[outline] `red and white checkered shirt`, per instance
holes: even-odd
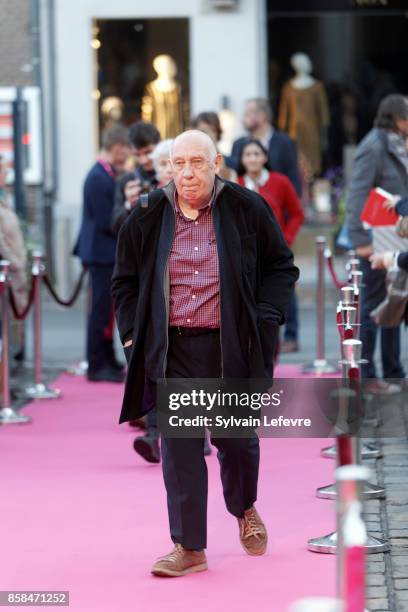
[[[169,259],[170,303],[169,326],[211,328],[215,329],[220,327],[219,302],[219,272],[217,248],[211,213],[214,199],[214,194],[208,204],[200,210],[196,220],[186,218],[179,207],[176,191],[175,196],[176,222],[176,232]]]

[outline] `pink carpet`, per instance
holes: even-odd
[[[210,486],[208,516],[208,572],[177,579],[162,579],[151,576],[149,570],[155,558],[170,551],[164,490],[160,466],[146,465],[134,452],[132,446],[134,431],[127,424],[117,425],[122,386],[86,383],[83,379],[63,375],[56,383],[63,391],[64,399],[36,402],[23,410],[34,418],[31,425],[3,427],[0,431],[1,441],[1,589],[70,590],[70,609],[83,612],[186,611],[203,612],[229,610],[236,612],[286,612],[288,605],[297,598],[315,595],[335,595],[335,557],[307,552],[307,538],[325,534],[334,528],[334,507],[333,502],[315,499],[315,488],[331,481],[335,462],[319,458],[320,448],[328,442],[316,439],[267,439],[262,441],[262,452],[258,508],[269,529],[269,554],[259,558],[245,556],[239,544],[236,521],[224,508],[215,454],[208,458]],[[278,376],[288,375],[284,366],[279,368]]]

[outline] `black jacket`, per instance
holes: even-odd
[[[274,129],[268,148],[268,160],[272,170],[286,175],[292,183],[298,195],[301,196],[301,181],[300,177],[297,150],[294,141],[284,132]],[[241,152],[247,137],[241,137],[234,142],[231,154],[226,160],[226,165],[238,171],[239,163]]]
[[[273,378],[273,356],[279,324],[284,322],[286,311],[299,273],[293,262],[293,258],[271,209],[259,195],[235,184],[217,178],[215,199],[212,212],[218,252],[220,281],[221,335],[223,374],[224,378]],[[143,413],[142,402],[145,376],[153,380],[164,377],[168,340],[168,304],[169,288],[167,264],[175,230],[174,182],[161,189],[156,190],[149,195],[149,205],[146,210],[137,205],[119,232],[116,262],[112,282],[112,290],[118,327],[122,342],[129,337],[133,338],[132,348],[127,351],[128,369],[120,423],[137,418]]]

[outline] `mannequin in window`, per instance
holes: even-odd
[[[168,55],[163,54],[157,56],[153,61],[153,67],[158,76],[155,80],[148,83],[146,87],[141,109],[142,121],[155,124],[160,133],[162,139],[172,138],[178,135],[183,129],[181,99],[181,89],[179,84],[176,80],[177,68],[175,61]]]
[[[321,172],[322,160],[322,150],[327,146],[327,128],[330,122],[328,105],[324,85],[311,75],[313,67],[310,59],[305,53],[296,53],[291,58],[291,65],[295,72],[294,78],[287,82],[282,90],[278,122],[279,128],[288,132],[289,136],[297,142],[299,152],[304,156],[314,176],[319,176]]]
[[[109,96],[102,101],[101,106],[101,111],[103,127],[103,130],[109,129],[117,126],[118,125],[123,125],[123,118],[124,106],[123,101],[119,98],[115,96]]]

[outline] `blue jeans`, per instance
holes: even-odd
[[[368,360],[368,363],[362,365],[362,374],[363,378],[377,378],[374,357],[378,326],[370,316],[370,312],[380,304],[385,299],[386,295],[385,279],[386,273],[381,270],[372,270],[370,262],[365,259],[361,259],[361,269],[363,273],[362,303],[361,316],[361,325],[360,338],[363,344],[362,351],[362,358]],[[400,361],[400,327],[392,328],[380,327],[381,347],[381,358],[384,378],[404,378],[405,374]]]

